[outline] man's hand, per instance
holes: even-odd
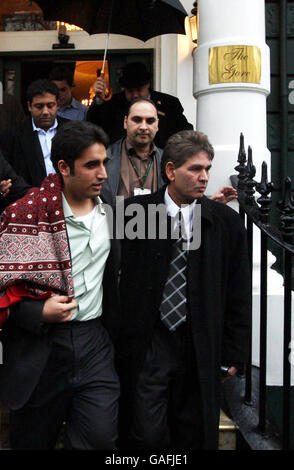
[[[42,314],[42,321],[46,323],[51,323],[64,322],[70,320],[74,312],[72,310],[76,308],[77,304],[75,300],[69,302],[67,296],[53,296],[45,301]]]
[[[6,197],[9,193],[10,189],[12,185],[11,179],[7,179],[9,180],[2,180],[0,183],[0,197]]]
[[[104,96],[105,94],[106,84],[104,78],[98,77],[95,82],[93,86],[93,90],[96,95],[99,95]]]
[[[212,195],[210,199],[214,200],[221,203],[226,204],[237,197],[237,190],[235,189],[231,186],[225,186],[221,188],[216,192],[216,193]]]
[[[237,368],[236,368],[232,366],[232,367],[229,368],[226,376],[222,378],[222,382],[224,382],[231,378],[233,376],[237,373]]]

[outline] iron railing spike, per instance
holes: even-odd
[[[274,187],[273,183],[269,182],[268,181],[267,165],[265,161],[262,163],[261,176],[261,181],[256,186],[256,191],[262,196],[257,199],[257,203],[260,205],[259,210],[260,215],[262,223],[267,224],[269,223],[269,216],[270,206],[272,202],[272,198],[268,196],[272,191]]]
[[[281,225],[281,230],[284,240],[288,243],[293,243],[294,229],[294,201],[291,194],[292,188],[292,183],[291,179],[288,175],[285,179],[284,196],[282,200],[278,202],[277,206],[280,209],[282,213],[280,217]]]
[[[244,187],[244,181],[246,177],[246,155],[244,143],[244,136],[242,132],[240,134],[240,142],[239,147],[238,158],[237,160],[238,164],[235,168],[235,169],[238,173],[238,188],[243,189]]]
[[[256,169],[254,165],[253,166],[252,149],[249,145],[248,147],[248,157],[245,176],[244,181],[244,187],[246,195],[246,200],[248,204],[252,205],[254,201],[254,197],[256,182],[254,179],[254,177],[256,173]]]
[[[240,141],[238,157],[238,162],[241,163],[245,163],[246,161],[246,155],[244,143],[244,136],[242,132],[240,135]]]

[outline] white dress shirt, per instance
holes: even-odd
[[[197,198],[190,204],[184,204],[179,207],[173,200],[170,196],[168,192],[168,185],[164,195],[164,200],[166,207],[168,215],[172,217],[176,217],[181,210],[182,215],[185,232],[187,239],[187,249],[189,249],[190,239],[193,233],[193,226],[194,214],[195,206],[197,202]]]
[[[56,133],[58,123],[56,118],[53,125],[53,126],[46,131],[44,129],[36,127],[35,123],[34,122],[32,118],[32,123],[33,131],[37,131],[39,140],[41,147],[43,155],[46,171],[46,175],[50,174],[51,173],[55,174],[56,173],[52,164],[50,156],[51,156],[51,150],[52,140]]]

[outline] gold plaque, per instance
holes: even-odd
[[[238,45],[226,46],[214,47],[209,49],[209,84],[226,83],[260,83],[261,77],[261,53],[260,48],[256,46]]]

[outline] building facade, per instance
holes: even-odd
[[[118,92],[118,76],[125,63],[132,61],[143,61],[153,73],[153,89],[177,96],[183,105],[186,117],[197,129],[206,133],[214,146],[216,154],[208,190],[210,195],[221,186],[230,184],[230,176],[236,173],[234,169],[237,163],[240,132],[244,134],[246,150],[249,144],[252,148],[257,181],[260,181],[261,165],[264,160],[271,171],[271,179],[277,188],[274,198],[277,202],[283,193],[283,182],[286,176],[294,177],[294,0],[198,0],[198,44],[192,42],[189,22],[187,17],[186,35],[170,35],[160,36],[144,42],[126,36],[110,35],[108,58],[111,87]],[[0,80],[6,89],[20,100],[25,108],[25,89],[32,80],[47,75],[52,66],[62,63],[72,66],[78,62],[90,62],[102,60],[106,38],[105,34],[89,35],[86,31],[74,30],[68,32],[73,49],[54,49],[53,45],[59,42],[55,25],[39,22],[39,9],[33,6],[34,2],[8,2],[2,1],[1,22],[7,26],[0,33]],[[272,406],[272,413],[279,422],[279,395],[282,382],[281,367],[281,353],[283,280],[278,267],[282,263],[279,250],[272,249],[269,254],[268,287],[269,309],[268,318],[269,328],[267,384]],[[259,366],[259,241],[257,233],[254,240],[253,285],[253,365]],[[189,15],[193,7],[193,0],[181,0]],[[16,3],[14,11],[6,9]],[[29,11],[23,11],[29,5]]]

